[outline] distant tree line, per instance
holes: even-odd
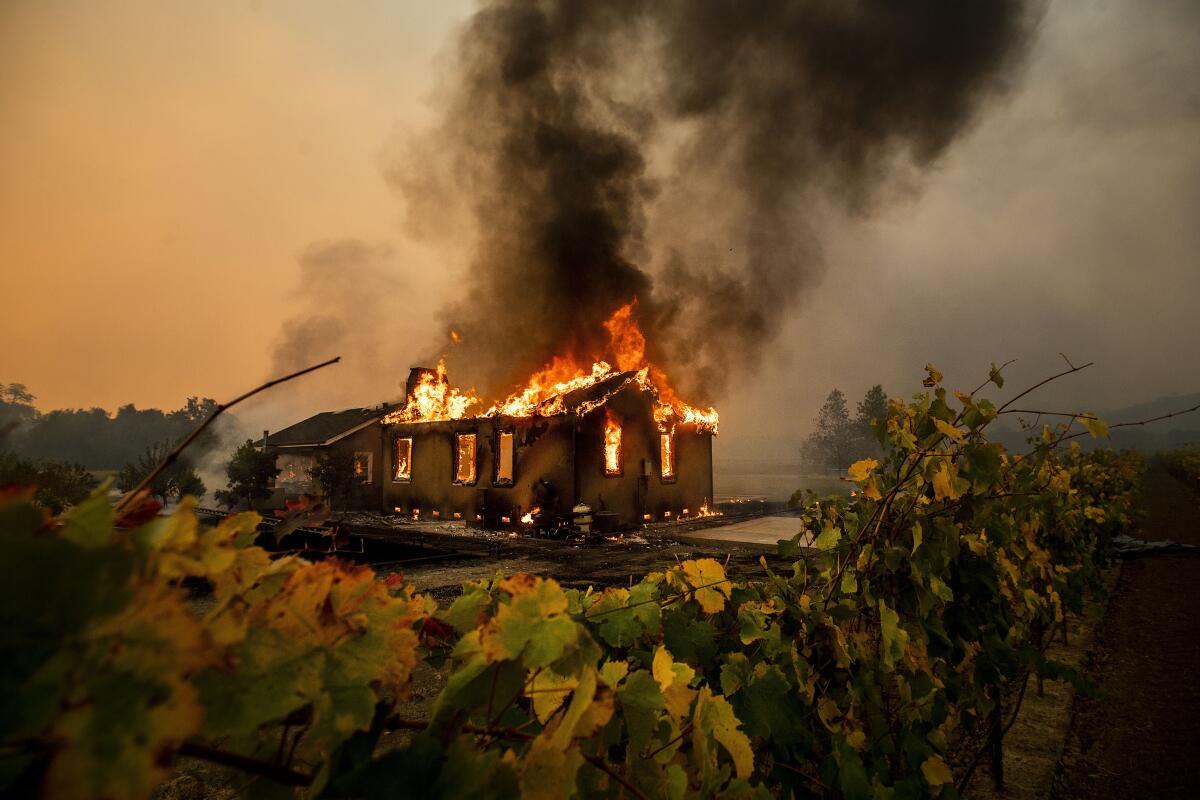
[[[171,448],[214,411],[217,402],[209,398],[190,397],[183,406],[176,410],[140,409],[129,403],[112,415],[102,408],[53,410],[42,414],[32,403],[36,398],[23,383],[0,384],[0,485],[37,486],[39,503],[57,510],[82,500],[98,483],[91,470],[116,471],[116,487],[124,492],[134,488],[166,455]],[[188,453],[155,479],[149,488],[151,494],[165,503],[189,495],[201,496],[207,490],[193,468],[193,460],[216,445],[216,435],[205,434],[190,447]]]
[[[814,420],[814,430],[806,439],[800,450],[806,469],[843,470],[858,460],[878,455],[882,451],[872,429],[872,420],[886,418],[888,398],[881,385],[875,385],[869,389],[856,407],[855,414],[851,416],[845,394],[835,387],[827,397]]]
[[[0,432],[6,432],[0,447],[10,452],[37,460],[68,460],[93,470],[117,470],[138,460],[149,448],[166,443],[175,443],[185,436],[216,408],[216,401],[210,398],[191,397],[176,410],[138,409],[132,404],[122,405],[114,415],[101,408],[55,410],[43,413],[33,406],[34,397],[22,383],[0,384]],[[199,442],[192,452],[199,452],[215,443],[211,441]]]

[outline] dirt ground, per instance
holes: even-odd
[[[1126,560],[1090,660],[1089,671],[1101,690],[1100,698],[1076,698],[1070,735],[1056,778],[1052,797],[1070,800],[1077,798],[1200,798],[1200,555],[1183,552]],[[1200,544],[1200,497],[1152,461],[1147,474],[1143,526],[1146,538]]]

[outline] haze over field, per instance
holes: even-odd
[[[472,12],[471,4],[265,2],[241,4],[11,2],[0,8],[0,251],[7,304],[0,322],[0,380],[24,382],[40,406],[178,406],[187,395],[231,396],[289,361],[344,356],[336,371],[280,392],[244,415],[254,428],[281,426],[311,411],[394,400],[411,365],[444,347],[449,331],[438,310],[463,302],[472,220],[445,210],[442,244],[431,246],[411,215],[414,194],[393,191],[419,138],[437,122],[454,74],[456,38]],[[964,133],[924,172],[903,172],[860,215],[819,200],[804,214],[820,245],[822,271],[787,308],[759,363],[713,400],[723,413],[720,448],[735,452],[787,426],[802,435],[826,392],[836,384],[854,399],[875,382],[903,395],[917,388],[922,364],[932,360],[955,386],[976,386],[990,362],[1016,358],[1009,380],[1024,384],[1058,368],[1060,351],[1098,366],[1041,395],[1045,407],[1112,408],[1199,388],[1200,277],[1200,6],[1188,1],[1050,2],[1007,94],[987,100]],[[669,261],[653,247],[656,232],[671,231],[673,219],[650,200],[644,270],[658,277]]]

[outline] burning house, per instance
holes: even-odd
[[[712,443],[719,417],[714,409],[699,409],[681,402],[660,371],[644,360],[644,341],[626,305],[610,319],[611,350],[616,366],[599,359],[586,370],[568,357],[555,358],[512,395],[487,407],[473,393],[460,391],[448,382],[444,361],[436,369],[412,368],[403,405],[319,415],[269,437],[282,471],[278,483],[290,492],[321,490],[303,479],[317,454],[326,448],[350,448],[365,488],[363,506],[425,520],[457,520],[490,528],[516,527],[567,514],[581,503],[591,510],[599,527],[611,529],[705,514],[713,494]]]
[[[694,421],[663,425],[655,393],[644,373],[629,371],[597,374],[595,382],[546,397],[530,414],[493,412],[458,419],[412,420],[403,409],[382,418],[390,451],[390,474],[382,489],[387,508],[417,518],[463,519],[493,528],[533,523],[535,515],[563,515],[581,503],[591,508],[600,524],[616,528],[653,520],[660,521],[702,513],[712,495],[712,425]]]

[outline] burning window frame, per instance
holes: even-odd
[[[606,407],[602,425],[600,443],[602,468],[604,476],[609,478],[622,477],[624,473],[624,420],[610,409]],[[614,426],[617,433],[616,438],[616,467],[610,469],[608,455],[609,441],[609,429]]]
[[[311,471],[315,466],[315,456],[310,453],[289,453],[281,452],[276,455],[275,466],[279,471],[272,482],[274,487],[281,489],[286,493],[306,493],[313,491],[313,482]],[[294,477],[286,477],[289,473]]]
[[[478,464],[479,459],[478,434],[475,430],[455,432],[453,441],[454,447],[452,478],[452,485],[459,486],[473,486],[477,484],[479,475]],[[460,479],[460,463],[462,450],[461,439],[466,437],[470,437],[471,441],[472,462],[471,464],[470,479]]]
[[[392,483],[408,484],[412,482],[413,464],[413,449],[414,441],[411,435],[398,435],[393,437]],[[400,475],[400,442],[407,442],[407,471],[404,475]]]
[[[509,427],[505,428],[496,428],[493,440],[494,451],[492,485],[496,487],[505,488],[514,486],[516,482],[516,441],[514,428]],[[509,478],[501,478],[502,454],[503,454],[502,441],[503,437],[509,437],[510,442],[508,470]]]
[[[659,466],[660,482],[666,484],[676,483],[678,479],[678,438],[676,434],[676,430],[673,428],[668,431],[659,431]],[[669,443],[664,449],[664,442]]]
[[[354,451],[353,456],[352,467],[354,476],[364,485],[369,485],[373,484],[373,453],[369,451]],[[360,464],[363,464],[362,470],[358,469]]]

